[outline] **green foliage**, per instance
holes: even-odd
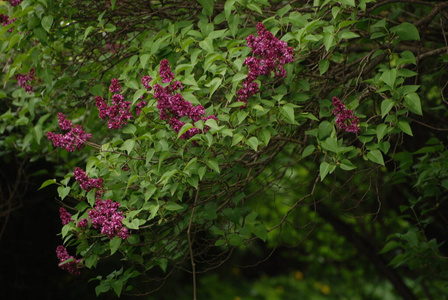
[[[352,207],[346,210],[350,216],[369,215],[381,196],[378,187],[394,182],[411,182],[419,194],[406,197],[399,219],[406,224],[390,231],[388,226],[377,230],[389,239],[377,249],[390,256],[390,265],[415,270],[412,280],[426,282],[425,266],[433,260],[438,271],[447,264],[438,247],[443,241],[425,236],[425,226],[434,223],[430,202],[434,198],[443,206],[447,187],[445,138],[412,152],[403,139],[422,138],[421,129],[415,125],[446,117],[446,101],[433,95],[445,93],[434,82],[446,77],[440,52],[427,49],[443,49],[442,39],[426,36],[418,18],[427,15],[429,7],[419,8],[413,16],[402,13],[405,3],[387,6],[368,1],[317,1],[305,4],[280,1],[242,0],[224,1],[200,0],[191,5],[183,1],[134,1],[131,12],[122,8],[129,5],[124,1],[29,1],[13,8],[5,2],[0,6],[0,11],[18,19],[0,30],[0,49],[4,64],[2,99],[0,151],[7,156],[17,155],[36,160],[43,157],[59,166],[60,178],[46,180],[40,188],[57,186],[58,197],[70,210],[73,220],[61,229],[62,242],[82,259],[84,268],[94,269],[110,256],[121,260],[110,274],[97,276],[96,295],[112,291],[119,296],[124,292],[132,293],[135,282],[185,268],[197,270],[185,262],[203,261],[200,270],[219,267],[225,254],[259,240],[271,245],[286,238],[299,239],[302,233],[281,232],[285,227],[299,228],[316,220],[312,207],[323,199]],[[250,71],[246,58],[255,56],[245,39],[251,34],[257,35],[255,27],[261,21],[268,31],[292,48],[294,62],[285,64],[285,77],[270,74],[257,77],[254,81],[261,88],[245,103],[238,100],[239,92],[245,85]],[[83,219],[87,219],[98,197],[95,190],[85,191],[73,177],[74,167],[83,168],[89,178],[103,178],[102,198],[118,202],[123,216],[122,225],[130,231],[129,238],[110,237],[91,226],[87,228],[75,226]],[[194,120],[185,115],[180,118],[183,123],[176,133],[168,119],[161,119],[155,85],[167,86],[159,72],[159,63],[167,59],[176,80],[183,84],[182,97],[196,107],[202,104],[206,115],[216,118]],[[125,100],[130,102],[133,117],[122,129],[109,129],[106,121],[101,120],[95,102],[96,95],[110,101],[113,93],[108,90],[112,78],[119,79]],[[61,112],[94,136],[83,150],[72,153],[54,147],[46,138],[47,132],[59,132],[56,115]],[[360,120],[355,132],[342,129],[332,100],[335,96]],[[272,299],[283,299],[271,287],[280,284],[295,289],[289,279],[279,278],[279,283],[259,283],[254,289]],[[34,69],[33,92],[28,93],[18,86],[18,74],[26,74]],[[151,92],[140,81],[147,74],[153,78]],[[425,71],[422,66],[426,58],[436,71]],[[138,116],[135,109],[142,99],[147,102]],[[434,283],[447,276],[433,270]],[[432,286],[429,291],[437,296],[443,290]],[[199,134],[183,138],[196,128]],[[437,124],[426,127],[440,131]],[[346,125],[358,124],[351,118]],[[305,221],[298,225],[293,217]],[[385,213],[394,215],[394,207]],[[428,51],[421,53],[418,46]]]

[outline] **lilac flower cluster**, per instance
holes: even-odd
[[[52,141],[55,147],[65,148],[67,151],[71,152],[75,151],[75,149],[79,150],[83,148],[86,141],[91,139],[92,134],[88,134],[82,129],[81,125],[73,125],[71,121],[67,120],[65,115],[59,112],[58,116],[59,126],[62,130],[66,132],[65,134],[58,134],[51,132],[47,132],[47,138]]]
[[[117,211],[120,206],[119,202],[114,202],[110,199],[105,200],[97,199],[94,209],[91,209],[88,213],[90,219],[94,228],[98,230],[103,234],[105,234],[110,238],[117,236],[121,237],[123,239],[127,239],[130,235],[128,229],[125,227],[123,227],[122,220],[124,219],[123,212]]]
[[[139,116],[141,114],[141,110],[146,106],[148,102],[146,101],[141,101],[137,103],[136,108],[136,115]]]
[[[238,100],[247,103],[248,99],[259,91],[258,83],[254,82],[261,74],[267,76],[274,72],[277,77],[286,77],[286,72],[283,65],[294,61],[292,55],[293,51],[293,47],[288,47],[286,42],[281,41],[274,37],[272,33],[266,30],[265,26],[261,22],[256,25],[258,36],[258,38],[251,34],[246,39],[248,47],[252,48],[252,52],[256,57],[249,57],[245,59],[244,64],[248,66],[249,70],[248,76],[243,82],[243,88],[238,91]]]
[[[359,117],[355,116],[352,110],[346,108],[346,107],[337,97],[333,97],[332,101],[333,103],[334,108],[333,112],[336,117],[336,123],[337,127],[348,132],[355,133],[359,131]]]
[[[179,132],[185,122],[179,120],[183,117],[189,118],[194,122],[201,120],[205,121],[208,119],[218,119],[213,115],[205,116],[205,110],[202,105],[194,106],[190,102],[185,100],[181,94],[177,90],[182,91],[183,87],[182,83],[178,81],[172,81],[175,75],[171,72],[169,62],[163,59],[160,63],[159,73],[163,83],[170,83],[168,86],[164,87],[158,84],[154,85],[154,97],[157,101],[157,107],[160,112],[159,119],[164,120],[169,119],[169,123],[171,127],[175,132]],[[201,132],[198,128],[191,128],[180,137],[182,139],[187,139]],[[207,128],[203,130],[206,132]]]
[[[149,84],[152,79],[152,77],[150,76],[143,76],[141,80],[141,82],[143,85],[147,90],[147,91],[151,91],[152,89],[152,88]]]
[[[10,5],[14,7],[14,6],[18,6],[22,1],[23,0],[9,0],[10,4]]]
[[[70,256],[67,251],[67,250],[64,246],[60,245],[59,245],[56,250],[57,256],[59,260],[59,267],[62,269],[67,271],[72,274],[77,276],[81,274],[80,273],[79,267],[82,261],[81,259],[77,259],[73,256]],[[68,262],[67,261],[67,260],[72,260]]]
[[[79,219],[77,226],[77,227],[81,228],[85,228],[88,227],[88,220],[84,218],[80,220]]]
[[[90,179],[82,169],[78,167],[76,167],[73,173],[74,173],[75,180],[79,182],[81,188],[86,191],[89,191],[95,188],[100,189],[101,189],[103,183],[103,179],[102,178],[94,179]]]
[[[109,88],[110,92],[113,93],[120,93],[122,90],[119,83],[119,80],[114,78],[114,79],[111,80],[111,84]]]
[[[17,18],[14,18],[10,19],[8,15],[2,14],[0,14],[0,21],[2,24],[2,26],[6,26],[14,22]],[[11,28],[7,30],[9,31],[7,32],[12,32],[13,30],[13,28]]]
[[[132,114],[130,112],[130,108],[131,102],[127,101],[124,101],[124,96],[117,92],[121,92],[121,88],[119,84],[118,79],[113,79],[110,86],[110,90],[113,94],[111,101],[113,105],[108,105],[106,100],[99,96],[95,97],[96,105],[99,110],[99,115],[101,119],[109,118],[108,125],[108,129],[119,129],[126,125],[128,120],[132,118]]]
[[[27,92],[30,94],[34,93],[33,92],[33,87],[28,83],[35,79],[35,72],[34,68],[31,68],[29,73],[25,74],[18,74],[15,76],[19,86],[24,87],[26,92]]]
[[[164,59],[160,62],[159,74],[162,79],[162,82],[165,83],[170,83],[174,78],[174,74],[171,72],[170,67],[168,60]]]
[[[63,225],[65,225],[71,222],[72,220],[72,216],[65,208],[61,207],[60,207],[59,211],[60,215],[60,219],[61,219]]]

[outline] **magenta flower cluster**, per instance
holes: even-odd
[[[59,112],[58,116],[59,126],[62,130],[66,132],[65,134],[58,134],[51,132],[47,132],[47,138],[52,141],[55,147],[65,148],[67,151],[71,152],[82,149],[87,140],[91,140],[92,134],[88,134],[82,129],[81,125],[73,125],[71,121],[66,119],[65,115]]]
[[[30,94],[34,93],[33,88],[29,83],[35,79],[35,72],[34,68],[31,68],[29,73],[25,74],[18,74],[15,76],[19,86],[20,86],[26,89],[24,90]]]
[[[123,227],[122,220],[124,219],[123,212],[118,211],[120,205],[118,202],[114,202],[110,199],[105,200],[97,199],[94,209],[91,209],[88,213],[90,219],[94,228],[98,230],[103,234],[105,234],[110,238],[118,236],[124,239],[128,238],[130,234],[127,228]]]
[[[82,169],[78,167],[76,167],[73,173],[76,181],[78,181],[79,184],[82,189],[86,191],[89,191],[95,188],[97,189],[101,189],[102,188],[103,180],[102,178],[94,179],[90,179]]]
[[[171,127],[175,132],[179,132],[185,123],[179,119],[183,117],[189,118],[194,122],[201,120],[205,121],[208,119],[218,119],[214,115],[205,116],[205,110],[202,105],[194,106],[190,102],[185,100],[181,94],[176,91],[182,91],[183,87],[182,83],[179,81],[172,81],[175,75],[171,72],[169,62],[163,59],[160,63],[159,75],[164,83],[170,83],[168,86],[164,87],[158,84],[154,85],[154,97],[157,101],[157,107],[160,112],[159,116],[161,120],[169,119],[169,123]],[[187,139],[201,132],[198,128],[193,127],[183,134],[180,138],[183,139]],[[207,128],[203,130],[206,132]]]
[[[118,93],[122,92],[122,90],[119,83],[119,80],[114,78],[114,79],[111,80],[111,84],[109,88],[109,91],[112,93]]]
[[[141,113],[142,109],[146,106],[148,102],[146,101],[141,101],[137,103],[136,108],[136,114],[138,117]]]
[[[248,66],[249,70],[248,76],[243,82],[243,88],[237,92],[238,100],[247,103],[247,100],[259,91],[259,85],[255,81],[260,75],[269,76],[273,71],[277,77],[286,77],[286,72],[283,65],[294,61],[292,56],[293,52],[293,48],[287,46],[287,43],[279,40],[270,32],[269,32],[261,22],[256,25],[258,37],[251,34],[246,39],[248,47],[252,48],[252,52],[255,56],[246,58],[244,64]]]
[[[14,18],[10,19],[8,15],[2,14],[0,14],[0,21],[2,24],[2,26],[6,26],[14,22],[17,18]],[[9,31],[7,32],[12,32],[13,30],[13,28],[11,28],[7,30]]]
[[[336,123],[337,127],[348,132],[355,133],[359,131],[359,117],[355,116],[352,110],[346,108],[346,107],[337,97],[333,97],[332,102],[334,107],[333,112],[336,117]]]
[[[151,91],[152,89],[152,88],[149,84],[152,79],[152,77],[150,76],[143,76],[141,80],[141,82],[143,85],[147,90],[147,91]]]
[[[112,105],[108,105],[106,100],[99,96],[95,98],[97,107],[99,111],[99,115],[101,119],[109,119],[108,124],[108,129],[119,129],[127,124],[128,120],[132,118],[130,111],[131,102],[127,101],[124,101],[124,96],[120,94],[121,90],[118,79],[112,79],[110,87],[110,92],[114,93],[111,99]]]
[[[18,6],[22,1],[23,0],[9,0],[10,4],[10,5],[14,7],[14,6]]]
[[[72,274],[77,276],[81,274],[79,268],[82,261],[81,259],[77,259],[73,256],[70,256],[67,251],[67,250],[64,246],[60,245],[59,245],[56,250],[57,256],[59,260],[59,267],[62,269],[67,271]]]
[[[171,71],[169,63],[169,61],[165,59],[161,60],[163,61],[160,61],[159,75],[162,79],[162,82],[165,83],[169,83],[174,79],[174,75]]]
[[[63,225],[65,225],[71,222],[72,220],[72,216],[65,208],[61,207],[60,207],[59,211],[60,217],[61,220]]]

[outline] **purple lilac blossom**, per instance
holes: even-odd
[[[136,108],[136,115],[139,116],[141,114],[141,110],[146,106],[148,102],[146,101],[141,101],[137,103]]]
[[[149,84],[152,79],[152,77],[150,76],[143,76],[141,80],[141,82],[143,85],[147,90],[147,91],[151,91],[152,89],[152,88]]]
[[[58,116],[59,126],[62,130],[67,132],[64,134],[59,134],[51,132],[47,132],[47,138],[52,141],[55,147],[65,148],[67,151],[72,152],[76,150],[81,150],[86,142],[86,141],[91,139],[92,134],[88,134],[84,131],[80,125],[73,125],[71,121],[67,120],[65,115],[59,112]]]
[[[60,217],[61,220],[63,225],[65,225],[71,222],[72,220],[72,216],[65,208],[61,207],[60,207],[59,211]]]
[[[88,220],[84,218],[80,220],[79,221],[77,225],[77,227],[82,228],[87,228],[88,226]]]
[[[10,4],[10,5],[14,7],[14,6],[18,6],[22,1],[23,0],[9,0]]]
[[[114,78],[114,79],[111,80],[111,84],[109,88],[110,92],[113,93],[118,93],[122,91],[121,86],[120,88],[119,80]]]
[[[73,173],[76,181],[79,183],[81,188],[86,191],[89,191],[95,188],[97,189],[101,189],[103,183],[103,179],[102,178],[94,179],[90,179],[82,169],[78,167],[76,167]]]
[[[95,207],[88,212],[89,218],[91,221],[94,228],[98,230],[103,234],[105,234],[111,239],[116,236],[118,236],[123,239],[128,238],[130,234],[127,228],[123,227],[122,220],[124,219],[123,212],[117,211],[120,206],[119,202],[114,202],[110,199],[105,200],[97,199],[95,203]]]
[[[269,76],[273,71],[277,77],[286,77],[286,72],[283,65],[294,61],[292,56],[293,48],[288,46],[286,42],[278,40],[271,32],[267,31],[264,25],[261,22],[256,25],[258,38],[251,34],[246,39],[248,47],[252,48],[252,52],[255,56],[246,58],[244,64],[248,66],[249,70],[248,76],[243,82],[243,88],[238,91],[237,90],[238,100],[247,103],[247,100],[259,91],[259,87],[258,83],[254,82],[260,75]]]
[[[70,256],[67,251],[67,250],[64,246],[60,245],[59,245],[56,250],[57,256],[59,260],[59,267],[62,269],[67,271],[72,274],[77,276],[81,274],[80,273],[79,266],[82,260],[81,259],[77,259],[73,256]],[[72,260],[68,262],[67,261],[67,260]]]
[[[24,90],[30,94],[34,93],[33,92],[33,87],[28,83],[35,79],[35,72],[34,68],[31,68],[29,73],[25,74],[18,74],[15,76],[19,86],[20,86],[26,89]]]
[[[164,83],[168,83],[171,82],[174,78],[174,74],[171,72],[170,67],[168,60],[164,59],[160,62],[159,74],[162,79],[163,84]]]
[[[132,118],[132,115],[130,111],[131,102],[127,101],[124,101],[124,96],[120,94],[114,94],[111,99],[112,105],[108,105],[106,100],[99,96],[95,97],[97,107],[99,111],[99,115],[101,119],[109,118],[108,125],[108,129],[119,129],[127,124],[128,120]],[[117,87],[117,82],[113,82],[110,87],[110,91],[117,91],[122,89],[118,86]]]
[[[359,131],[359,117],[355,116],[352,110],[346,108],[346,107],[337,97],[333,97],[332,101],[333,103],[334,108],[333,112],[336,117],[336,123],[337,127],[348,132],[355,133]]]
[[[0,21],[2,24],[2,26],[6,26],[13,23],[17,18],[13,18],[11,20],[8,15],[2,14],[0,14]],[[7,30],[9,31],[7,32],[12,32],[13,30],[13,28],[11,28]]]
[[[206,120],[212,118],[216,120],[218,119],[213,115],[209,116],[203,116],[207,113],[202,105],[193,106],[190,102],[185,100],[182,95],[178,91],[183,91],[183,84],[179,81],[172,81],[175,75],[171,73],[169,63],[166,59],[160,62],[160,77],[167,80],[162,82],[170,82],[168,86],[164,87],[159,84],[154,85],[154,97],[157,101],[157,107],[160,111],[159,118],[162,120],[168,120],[171,127],[175,132],[179,132],[185,122],[179,120],[183,117],[186,117],[190,119],[194,122],[201,120]],[[180,138],[183,139],[187,139],[201,132],[199,129],[194,127],[185,132]],[[204,133],[209,129],[204,127]],[[169,72],[170,76],[165,75]]]

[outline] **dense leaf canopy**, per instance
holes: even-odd
[[[95,294],[150,295],[182,272],[188,273],[190,293],[183,298],[242,299],[295,299],[298,293],[306,299],[332,298],[337,299],[441,299],[447,292],[447,194],[448,185],[447,118],[448,3],[412,0],[376,1],[363,0],[287,1],[247,0],[150,1],[146,0],[74,1],[28,0],[0,2],[0,43],[3,87],[0,91],[0,151],[4,164],[15,162],[21,175],[26,166],[41,162],[52,167],[38,193],[50,189],[57,190],[60,213],[51,217],[62,220],[57,256],[60,268],[76,275],[90,274],[96,285]],[[7,231],[8,217],[14,214],[23,184],[21,177],[3,174],[1,202],[2,232]],[[269,261],[282,262],[266,269],[269,277],[245,277],[235,284],[229,281],[228,294],[215,292],[225,284],[212,274],[230,264],[229,260],[237,264],[232,274],[239,277],[243,267],[269,265]]]

